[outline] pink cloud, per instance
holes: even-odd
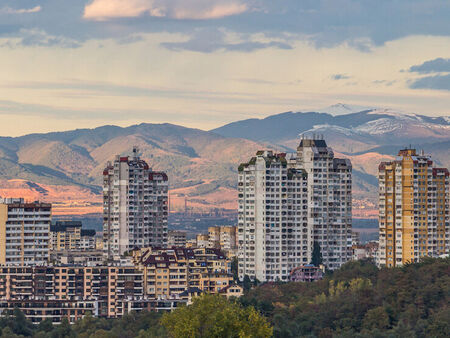
[[[90,4],[86,5],[84,12],[84,18],[90,20],[102,21],[116,18],[137,17],[146,15],[156,17],[167,17],[177,19],[192,19],[196,20],[215,19],[233,15],[241,14],[249,9],[247,4],[240,2],[243,0],[93,0]]]
[[[40,12],[42,8],[39,5],[32,8],[16,9],[11,8],[9,7],[5,7],[1,9],[0,8],[0,13],[13,14],[22,14],[35,13]]]

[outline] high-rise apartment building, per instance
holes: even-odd
[[[38,202],[26,203],[22,198],[16,199],[7,198],[0,200],[0,264],[13,265],[43,265],[47,263],[49,256],[49,238],[51,218],[51,204]]]
[[[313,240],[319,243],[323,259],[323,263],[328,269],[335,270],[352,258],[352,165],[349,159],[335,158],[333,150],[328,147],[324,139],[313,139],[303,138],[297,150],[296,165],[307,172],[308,190],[308,220],[313,232]]]
[[[168,176],[162,172],[155,172],[138,156],[138,150],[134,147],[132,156],[117,156],[113,164],[109,162],[103,173],[103,197],[104,204],[103,229],[104,243],[103,248],[105,256],[108,260],[117,260],[126,252],[136,248],[151,246],[166,246],[167,242],[168,190]]]
[[[352,252],[351,247],[351,174],[352,168],[349,160],[334,158],[334,153],[323,140],[305,138],[301,140],[296,154],[276,154],[271,151],[260,151],[247,163],[241,164],[239,168],[238,190],[239,196],[238,239],[239,275],[241,279],[246,275],[261,281],[287,280],[292,269],[310,262],[312,254],[314,241],[319,242],[324,264],[330,269],[335,269],[351,259]]]
[[[400,151],[396,160],[389,162],[382,162],[379,166],[379,265],[389,267],[400,266],[406,263],[419,261],[421,257],[426,256],[435,257],[449,253],[450,243],[449,208],[449,169],[434,167],[433,162],[429,156],[417,154],[416,149],[405,149]]]

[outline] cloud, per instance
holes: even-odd
[[[450,74],[445,74],[447,75],[442,75],[428,76],[417,79],[411,81],[409,85],[409,88],[416,89],[424,89],[441,90],[450,91]]]
[[[263,34],[276,40],[286,40],[284,36],[289,35],[292,41],[306,41],[318,48],[330,48],[342,45],[364,52],[370,52],[387,42],[415,35],[430,36],[450,36],[450,1],[444,0],[384,1],[362,0],[317,0],[313,1],[285,0],[281,1],[265,0],[61,0],[38,0],[42,10],[32,15],[20,15],[20,20],[14,15],[10,15],[0,10],[0,36],[8,36],[22,29],[37,29],[42,30],[53,36],[63,36],[83,43],[88,40],[101,39],[123,39],[129,36],[136,36],[148,33],[190,34],[199,29],[215,29],[222,27],[230,32],[252,35]],[[17,7],[18,0],[2,0],[1,3],[11,9]],[[251,46],[235,46],[238,48],[251,49]],[[38,6],[23,11],[37,10]],[[255,44],[254,50],[261,48]]]
[[[343,74],[335,74],[330,77],[334,80],[341,80],[350,79],[351,77],[347,75]]]
[[[409,68],[409,72],[416,72],[422,74],[435,73],[442,72],[450,72],[450,58],[446,59],[442,58],[435,58],[437,59],[427,61],[419,65],[412,66]]]
[[[42,8],[39,5],[32,8],[15,9],[8,6],[4,7],[1,10],[0,8],[0,13],[9,14],[22,14],[35,13],[40,12]]]
[[[374,84],[379,85],[392,86],[395,82],[396,84],[396,80],[389,80],[391,81],[385,80],[375,80],[371,82]]]
[[[160,17],[165,17],[175,19],[202,20],[211,19],[216,19],[243,13],[249,9],[246,3],[241,2],[237,0],[94,0],[85,7],[83,17],[88,20],[103,21],[118,18],[131,18],[143,16]]]
[[[77,48],[81,46],[81,44],[75,40],[61,36],[53,36],[46,33],[45,31],[37,29],[21,29],[17,37],[13,37],[6,42],[1,45],[0,47],[5,47],[16,48],[20,46],[33,47],[50,47],[55,46],[63,48]]]
[[[223,30],[215,29],[205,29],[196,31],[192,37],[188,40],[183,42],[164,42],[160,45],[169,50],[176,51],[181,51],[185,50],[206,53],[210,53],[221,50],[227,51],[250,52],[261,49],[269,48],[286,49],[292,49],[292,46],[284,42],[276,41],[263,42],[250,40],[232,43],[226,41],[226,35]]]
[[[283,85],[295,86],[301,83],[302,82],[301,80],[289,81],[286,82],[282,81],[271,81],[266,79],[250,78],[235,78],[230,80],[245,83],[260,85],[272,85],[276,86]]]

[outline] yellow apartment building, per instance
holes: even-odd
[[[406,263],[419,261],[421,257],[428,256],[437,257],[449,253],[450,232],[449,219],[449,171],[445,168],[436,168],[429,156],[417,154],[416,149],[405,149],[399,151],[398,156],[395,161],[383,162],[379,165],[379,265],[389,267],[400,266]]]

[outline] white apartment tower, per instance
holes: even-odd
[[[164,247],[167,243],[168,190],[168,177],[164,172],[153,172],[146,162],[140,159],[137,148],[134,148],[132,156],[117,156],[113,164],[109,162],[103,173],[103,199],[104,203],[103,230],[103,248],[105,257],[109,260],[117,260],[126,252],[132,249],[150,246],[159,247]]]
[[[324,264],[328,269],[335,270],[352,258],[352,166],[350,160],[335,158],[332,150],[323,139],[311,139],[303,138],[297,150],[296,164],[307,172],[308,178],[308,223],[313,231],[314,241],[318,242],[320,246]]]
[[[51,204],[37,202],[27,203],[21,198],[7,198],[5,199],[0,199],[0,264],[11,265],[44,265],[48,263],[49,253],[49,246],[51,215]]]
[[[239,168],[238,189],[239,196],[238,241],[239,276],[242,280],[245,275],[263,281],[287,280],[292,269],[311,262],[314,240],[320,244],[324,264],[331,269],[335,269],[351,259],[351,164],[349,160],[335,159],[332,151],[323,140],[309,139],[302,139],[297,154],[276,154],[271,151],[260,151],[247,163],[241,164]]]

